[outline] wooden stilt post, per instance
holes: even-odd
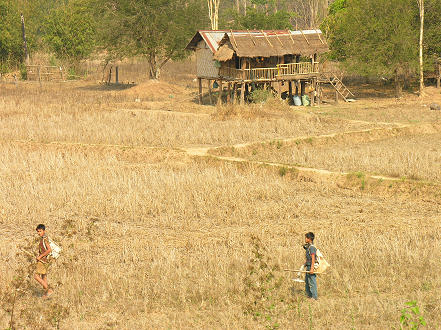
[[[112,73],[113,66],[110,66],[109,70],[109,74],[107,84],[110,84],[111,83]]]
[[[337,90],[335,93],[335,103],[339,103],[339,96]]]
[[[119,68],[120,67],[116,66],[115,71],[115,83],[118,84],[119,84]]]
[[[231,82],[228,82],[227,87],[227,103],[230,103],[231,101]]]
[[[311,99],[311,106],[314,106],[315,104],[316,87],[315,78],[312,78],[311,82],[312,86]]]
[[[245,92],[246,82],[245,84],[246,76],[246,70],[248,62],[248,59],[243,57],[241,65],[242,73],[242,79],[241,89],[240,104],[244,104],[245,102]]]
[[[202,104],[202,78],[198,78],[198,96],[199,104]]]
[[[237,84],[235,81],[233,84],[232,101],[232,103],[235,104],[237,103],[237,96],[236,98],[237,90]]]
[[[290,81],[288,82],[289,86],[288,84],[289,90],[288,96],[289,98],[289,102],[287,103],[292,104],[293,102],[292,87],[292,81]]]
[[[300,91],[300,96],[303,96],[305,93],[305,83],[304,81],[300,81],[300,88],[301,86]]]
[[[321,87],[320,83],[317,83],[317,102],[320,107],[321,104]]]
[[[297,79],[295,82],[295,95],[297,95],[298,97],[299,91],[299,82]]]
[[[278,83],[278,95],[280,99],[281,97],[281,87],[282,81],[279,80]]]
[[[441,60],[440,58],[438,65],[438,71],[437,84],[437,88],[440,88],[441,86]]]
[[[221,80],[219,80],[219,88],[218,103],[217,101],[218,105],[220,105],[222,104],[223,84],[223,81]]]
[[[212,105],[214,104],[211,85],[211,80],[207,80],[208,84],[207,87],[208,85],[208,90],[209,94],[210,104]]]

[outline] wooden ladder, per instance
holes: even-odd
[[[328,81],[343,98],[347,103],[349,101],[347,100],[349,96],[355,97],[355,96],[343,83],[335,74],[336,73],[331,73],[329,76]]]

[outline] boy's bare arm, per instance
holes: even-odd
[[[49,242],[46,241],[45,246],[46,244],[47,250],[45,251],[37,257],[38,262],[39,261],[43,258],[50,254],[51,252],[51,248]]]
[[[310,272],[308,273],[313,274],[314,272],[315,256],[315,254],[311,254],[311,265]]]

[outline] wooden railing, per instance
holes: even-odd
[[[278,71],[278,76],[295,75],[309,74],[314,73],[318,73],[319,71],[319,63],[317,62],[312,63],[310,62],[303,62],[299,63],[281,64],[277,65]]]
[[[285,76],[296,75],[304,75],[319,72],[319,62],[310,63],[312,62],[302,62],[298,63],[280,64],[275,67],[266,68],[262,68],[246,69],[245,70],[222,66],[219,70],[220,77],[227,79],[234,80],[257,81],[272,81]]]
[[[226,67],[222,66],[219,70],[219,75],[224,78],[236,80],[241,80],[246,78],[243,70],[229,67]]]
[[[278,68],[257,68],[253,69],[246,69],[245,72],[246,76],[246,80],[256,81],[263,80],[267,81],[268,80],[275,80],[278,72]]]

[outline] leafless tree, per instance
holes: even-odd
[[[423,45],[424,23],[424,0],[417,0],[418,2],[419,7],[420,25],[419,46],[419,66],[420,76],[419,93],[419,97],[423,96],[424,90],[424,74],[423,69],[424,71],[423,62]]]
[[[207,0],[208,8],[209,12],[209,16],[212,30],[218,30],[218,26],[219,10],[220,0]]]

